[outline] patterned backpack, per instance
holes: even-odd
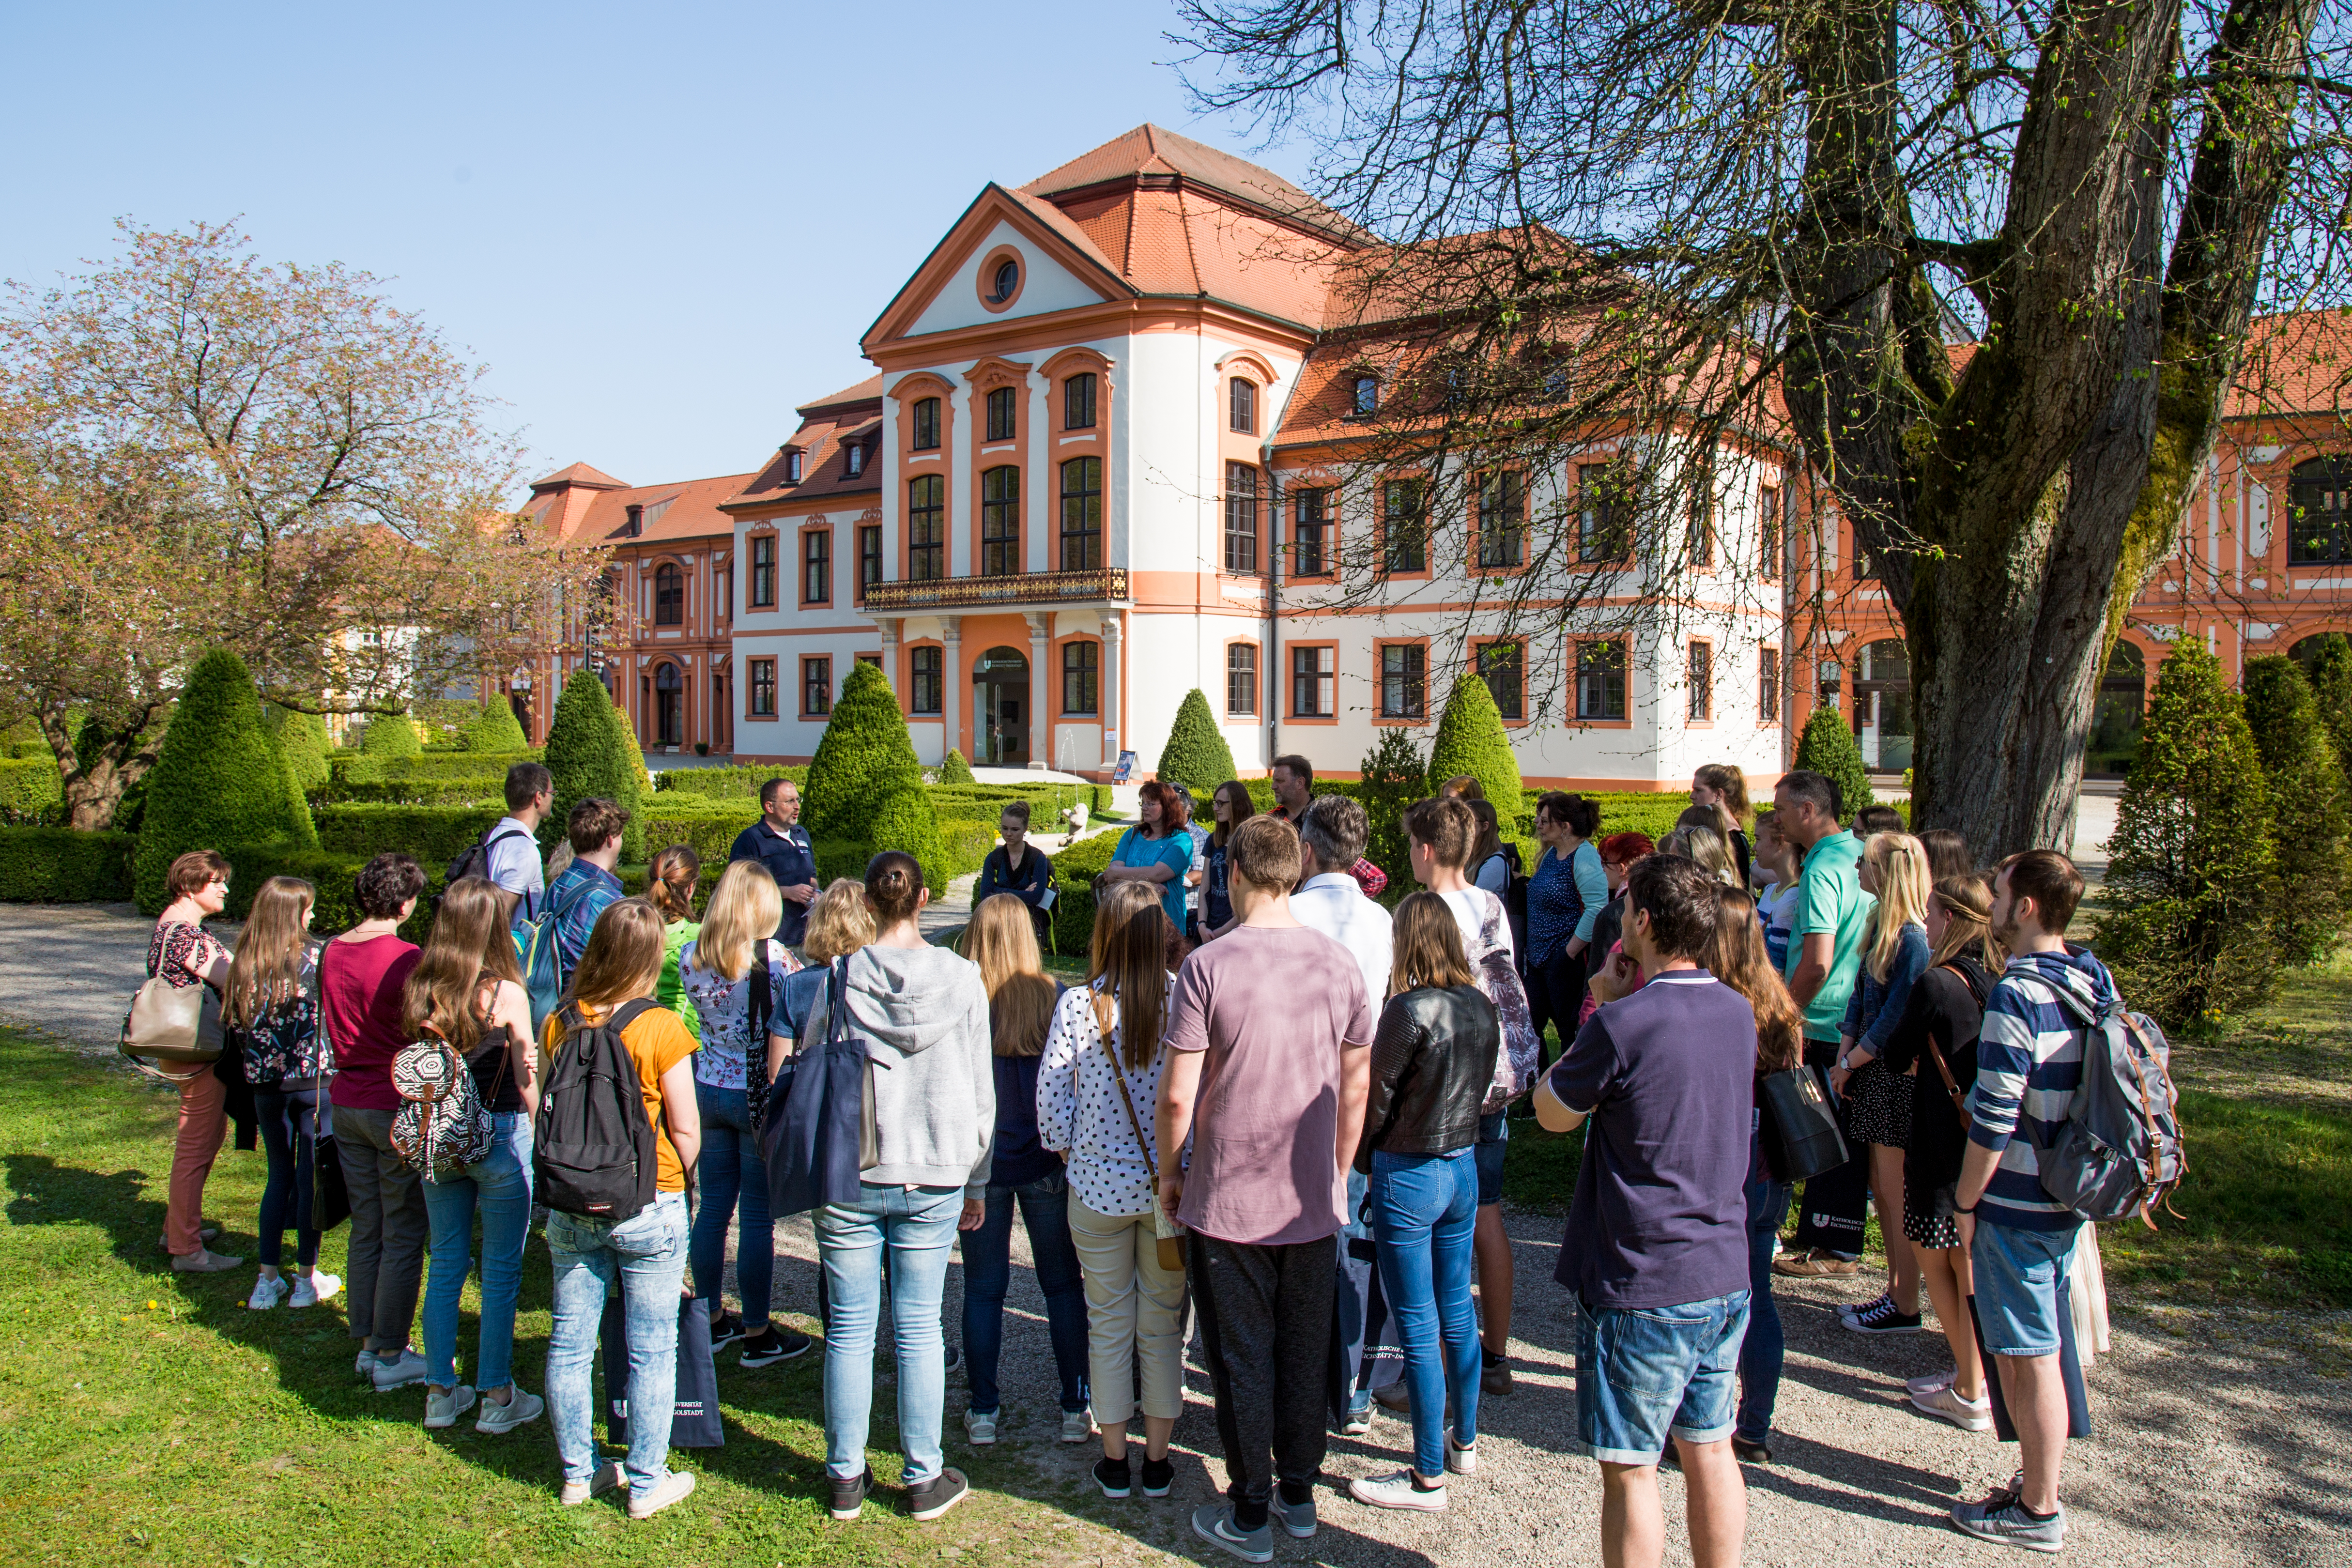
[[[425,1181],[437,1181],[452,1167],[478,1163],[489,1153],[496,1130],[478,1091],[471,1070],[464,1058],[436,1031],[432,1037],[411,1043],[396,1055],[392,1065],[392,1081],[402,1101],[394,1117],[390,1136],[394,1149]]]

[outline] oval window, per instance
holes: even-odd
[[[992,300],[999,303],[1008,301],[1013,296],[1019,282],[1019,268],[1016,260],[1007,259],[1000,264],[994,272]]]

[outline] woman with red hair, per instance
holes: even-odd
[[[1184,929],[1187,876],[1194,857],[1193,840],[1189,829],[1190,800],[1185,792],[1156,779],[1140,786],[1140,824],[1122,835],[1111,863],[1099,879],[1104,885],[1130,880],[1153,883],[1172,927],[1180,932]]]

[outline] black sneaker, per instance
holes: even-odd
[[[714,1352],[744,1338],[744,1325],[740,1316],[730,1311],[711,1321],[710,1329],[711,1346]]]
[[[962,1472],[948,1467],[928,1481],[908,1489],[907,1496],[911,1517],[918,1521],[928,1521],[940,1517],[970,1495],[969,1484]]]
[[[1156,1460],[1146,1457],[1140,1465],[1140,1483],[1146,1498],[1164,1498],[1171,1492],[1174,1477],[1174,1467],[1171,1459],[1164,1458]]]
[[[963,1364],[963,1353],[960,1346],[950,1345],[945,1348],[944,1356],[944,1370],[952,1373]]]
[[[1130,1496],[1131,1477],[1130,1467],[1124,1458],[1117,1459],[1104,1458],[1097,1461],[1092,1469],[1093,1476],[1105,1496],[1114,1500],[1125,1500]]]
[[[872,1489],[874,1479],[870,1466],[859,1477],[848,1479],[828,1477],[831,1490],[830,1515],[834,1520],[843,1521],[853,1521],[859,1517],[864,1500]]]
[[[1735,1435],[1731,1440],[1735,1459],[1739,1463],[1761,1465],[1769,1465],[1772,1461],[1772,1453],[1766,1442],[1745,1439]]]
[[[771,1323],[759,1334],[745,1341],[739,1364],[748,1368],[761,1367],[798,1357],[807,1352],[814,1343],[813,1338],[793,1329]]]
[[[1862,1313],[1844,1321],[1843,1326],[1851,1331],[1866,1334],[1914,1333],[1921,1331],[1922,1320],[1920,1313],[1902,1313],[1890,1300],[1874,1303]]]

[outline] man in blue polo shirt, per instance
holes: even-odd
[[[796,949],[803,942],[809,906],[817,895],[813,846],[805,829],[797,825],[801,804],[799,787],[788,778],[769,780],[761,788],[762,818],[740,833],[730,847],[729,861],[757,860],[765,866],[776,881],[782,897],[782,913],[773,939]]]
[[[1717,929],[1717,883],[1695,860],[1654,854],[1631,868],[1620,945],[1649,982],[1592,1015],[1535,1091],[1538,1121],[1560,1133],[1591,1122],[1556,1278],[1579,1297],[1576,1446],[1600,1461],[1603,1478],[1602,1542],[1607,1562],[1653,1568],[1663,1559],[1664,1523],[1655,1471],[1665,1443],[1675,1441],[1686,1480],[1692,1561],[1700,1568],[1727,1568],[1740,1560],[1747,1513],[1743,1481],[1733,1451],[1738,1361],[1749,1309],[1745,1193],[1757,1045],[1753,1007],[1697,964]]]

